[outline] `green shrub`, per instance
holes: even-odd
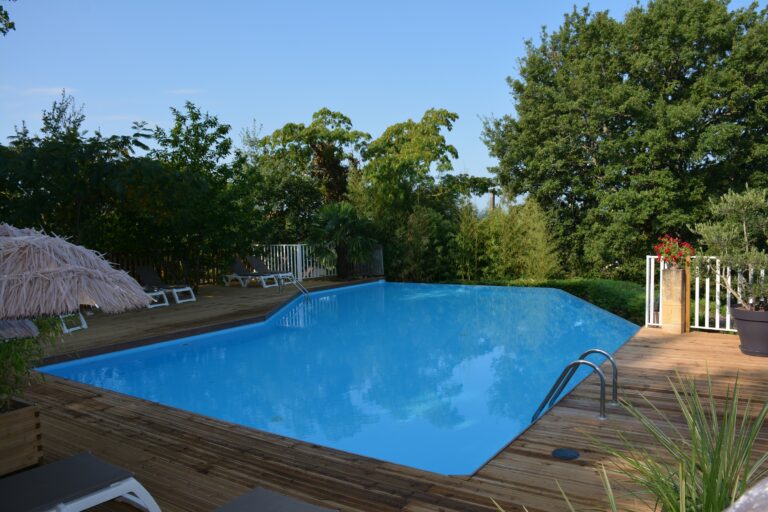
[[[753,448],[768,412],[768,402],[764,403],[755,418],[750,420],[751,401],[747,400],[740,415],[740,396],[738,378],[725,394],[725,399],[721,409],[714,394],[711,377],[708,376],[705,400],[701,398],[695,380],[678,376],[678,383],[670,382],[685,423],[686,429],[679,428],[647,398],[642,400],[664,419],[664,430],[635,406],[625,401],[621,404],[638,421],[663,450],[663,455],[651,454],[637,448],[622,435],[623,447],[619,449],[604,446],[606,451],[623,462],[622,472],[644,490],[644,494],[652,498],[653,508],[671,512],[722,512],[751,486],[767,474],[768,452],[755,459]]]
[[[568,279],[532,280],[514,280],[496,279],[470,280],[460,281],[464,284],[478,284],[533,287],[544,287],[561,289],[639,325],[643,325],[645,321],[645,290],[643,286],[633,282],[602,279],[572,278]]]
[[[486,265],[486,241],[484,227],[475,207],[471,203],[462,207],[459,213],[458,227],[455,242],[455,261],[456,273],[459,279],[468,280],[480,279],[483,273],[483,269]]]
[[[40,332],[37,338],[28,338],[0,340],[0,411],[4,410],[9,404],[12,398],[22,395],[27,386],[33,382],[37,374],[33,373],[32,369],[44,355],[45,347],[54,341],[60,330],[57,319],[40,319],[36,323]]]
[[[400,254],[400,263],[396,278],[419,282],[440,280],[454,275],[453,252],[453,235],[451,222],[437,211],[429,207],[417,206],[408,217],[405,224],[397,228],[395,234]]]
[[[559,270],[559,259],[549,234],[549,229],[545,213],[534,201],[530,200],[523,204],[510,206],[507,212],[502,208],[491,211],[481,222],[485,238],[485,248],[487,264],[484,270],[484,277],[492,279],[516,278],[545,279],[554,276]]]

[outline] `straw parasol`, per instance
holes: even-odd
[[[37,326],[30,320],[22,319],[24,320],[0,320],[0,339],[6,338],[7,339],[36,337],[39,333]]]
[[[146,307],[151,301],[138,283],[125,272],[114,268],[99,253],[71,243],[61,237],[46,235],[36,230],[15,228],[6,224],[0,224],[0,320],[28,319],[43,316],[71,313],[79,310],[81,305],[92,305],[107,313],[116,313]],[[0,338],[6,337],[0,329]]]
[[[42,231],[38,231],[32,228],[17,228],[6,223],[0,223],[0,237],[10,237],[25,236],[46,235]]]

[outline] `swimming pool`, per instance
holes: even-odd
[[[443,474],[471,474],[529,425],[532,414],[566,364],[590,347],[613,351],[634,334],[639,327],[562,291],[551,289],[388,283],[384,281],[314,293],[293,301],[264,322],[40,368],[44,372],[200,414],[329,447]]]

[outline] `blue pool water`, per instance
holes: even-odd
[[[45,367],[43,372],[293,438],[443,474],[470,474],[529,426],[530,417],[565,365],[586,349],[596,347],[613,352],[638,330],[637,326],[559,290],[549,289],[395,283],[380,282],[312,294],[308,299],[296,299],[265,322]]]

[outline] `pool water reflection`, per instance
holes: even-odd
[[[470,474],[528,426],[530,417],[564,366],[589,347],[614,351],[637,331],[637,326],[561,291],[549,289],[393,283],[380,282],[311,294],[309,298],[296,300],[265,322],[42,368],[44,372],[216,418],[334,448],[444,474]],[[572,385],[588,374],[583,369]]]

